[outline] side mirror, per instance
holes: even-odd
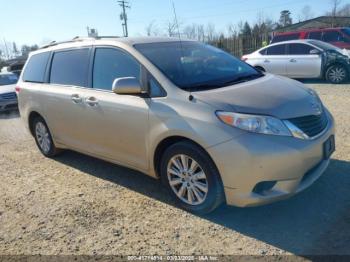
[[[315,55],[319,55],[321,52],[317,49],[312,49],[311,51],[310,49],[310,54]]]
[[[121,94],[128,95],[126,94],[133,95],[142,94],[142,88],[139,81],[134,77],[124,77],[122,78],[118,78],[114,80],[112,88],[112,91],[117,94]]]

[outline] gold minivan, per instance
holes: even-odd
[[[160,179],[182,208],[196,213],[209,213],[222,203],[243,207],[260,205],[289,197],[310,186],[325,170],[335,149],[334,136],[334,120],[315,92],[297,81],[261,72],[221,50],[199,42],[169,38],[79,38],[61,43],[53,43],[31,53],[16,88],[21,116],[34,138],[41,152],[49,158],[66,149],[70,149],[134,169]]]

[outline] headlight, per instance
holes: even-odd
[[[217,111],[216,114],[219,119],[223,122],[234,127],[247,131],[257,133],[265,134],[269,135],[288,136],[293,136],[289,130],[284,123],[280,120],[276,118],[269,116],[265,116],[245,114],[242,114],[230,112]]]

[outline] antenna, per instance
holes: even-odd
[[[175,6],[174,2],[172,0],[172,4],[174,15],[175,20],[177,29],[178,31],[178,35],[180,43],[181,53],[182,57],[184,57],[183,47],[182,42],[181,35],[178,22]],[[189,100],[192,101],[193,101],[194,98],[191,92],[192,91],[188,91],[190,92]],[[181,68],[183,75],[185,75],[185,71],[184,71],[182,63],[181,64]]]

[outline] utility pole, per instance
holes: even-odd
[[[124,36],[127,37],[128,37],[128,29],[127,20],[126,8],[130,8],[128,1],[124,0],[119,0],[118,2],[119,4],[122,8],[122,13],[120,15],[120,19],[125,22],[123,24],[122,22]]]

